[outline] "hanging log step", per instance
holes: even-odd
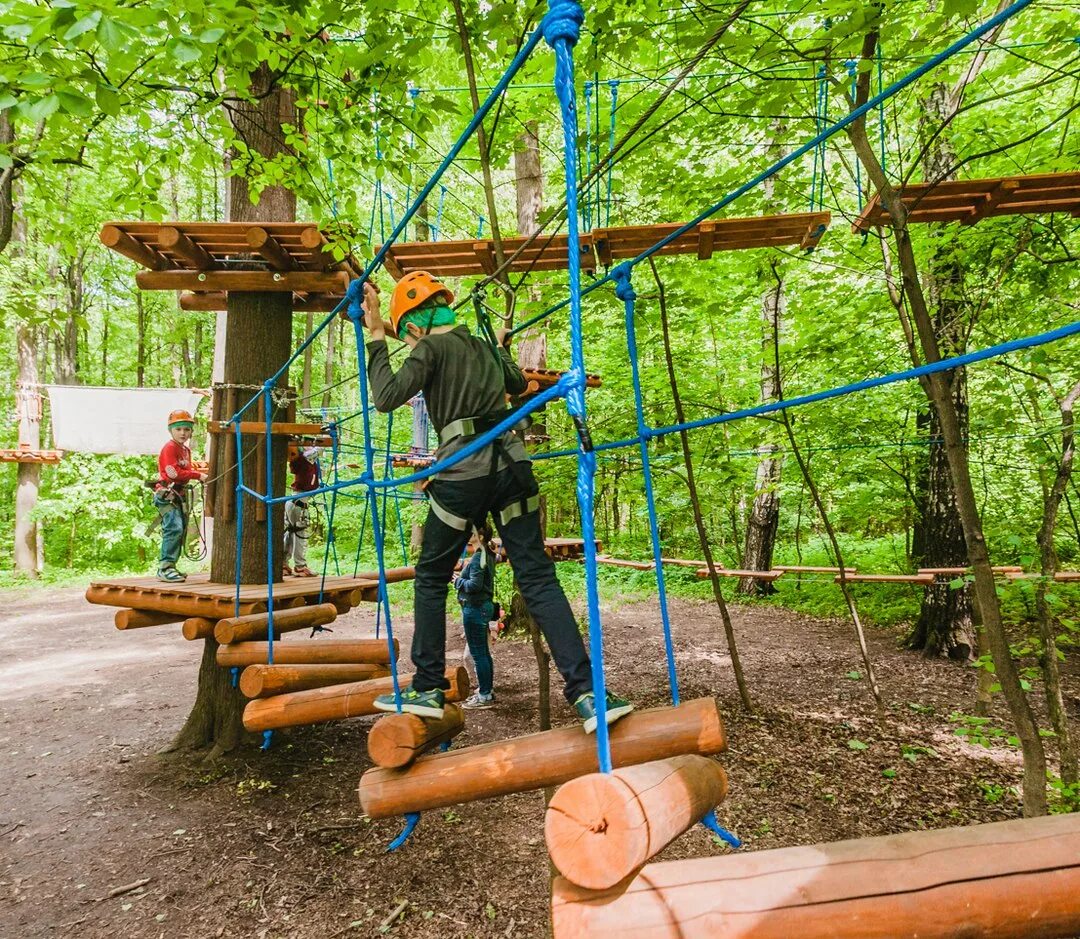
[[[181,615],[132,609],[122,609],[117,611],[114,617],[115,626],[119,630],[128,630],[175,623],[183,619]]]
[[[545,818],[545,837],[551,859],[561,875],[575,885],[595,890],[610,888],[633,873],[717,806],[727,795],[727,777],[718,763],[704,756],[689,754],[613,770],[611,774],[594,773],[569,781],[557,791],[548,806]]]
[[[464,715],[461,707],[447,704],[444,709],[443,718],[429,719],[406,713],[388,714],[377,721],[369,731],[367,745],[369,757],[377,766],[387,768],[399,768],[409,765],[422,753],[450,740],[464,729]]]
[[[333,685],[372,680],[390,674],[384,666],[368,664],[277,664],[255,664],[247,666],[241,674],[239,688],[245,696],[253,699]],[[275,660],[279,650],[275,646]]]
[[[283,641],[274,643],[274,660],[276,665],[319,664],[323,665],[340,664],[369,664],[385,666],[389,664],[389,650],[385,639],[336,640],[332,639],[313,639],[304,641]],[[268,664],[268,645],[266,640],[243,642],[219,646],[216,655],[217,664],[222,667],[244,667],[255,664]],[[398,656],[398,642],[394,639],[394,656]]]
[[[552,930],[555,939],[713,939],[720,936],[762,939],[866,939],[871,936],[894,939],[1054,939],[1080,934],[1080,814],[1061,815],[722,856],[650,864],[636,877],[599,892],[588,891],[557,877],[553,883]]]
[[[276,611],[273,616],[273,627],[276,633],[290,632],[328,624],[337,618],[337,610],[332,602],[314,605]],[[258,639],[266,635],[270,622],[269,612],[252,615],[220,619],[215,628],[214,635],[217,642],[222,645]]]
[[[245,707],[243,721],[245,728],[253,732],[320,723],[329,721],[378,713],[373,703],[377,696],[394,692],[392,678],[382,678],[302,691],[251,701]],[[446,695],[447,701],[458,701],[469,695],[469,676],[463,666],[445,671],[451,686]],[[399,686],[406,689],[411,683],[412,675],[399,676]]]
[[[375,819],[558,785],[599,769],[594,736],[586,735],[580,726],[572,726],[422,757],[404,770],[373,768],[362,775],[358,790],[363,811]],[[713,754],[722,751],[727,744],[716,700],[704,697],[672,707],[633,712],[611,727],[611,757],[614,766],[626,766],[688,753]]]

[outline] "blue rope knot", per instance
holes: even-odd
[[[615,293],[618,298],[625,302],[631,302],[636,300],[636,294],[631,281],[632,269],[628,262],[623,262],[611,270],[610,275],[613,279],[615,284]]]
[[[346,292],[345,300],[347,301],[346,314],[351,321],[356,322],[363,318],[364,312],[361,305],[363,301],[364,293],[364,286],[366,279],[362,277],[351,282]]]
[[[579,0],[548,0],[549,9],[541,24],[541,32],[546,42],[553,48],[559,40],[563,40],[570,46],[576,45],[585,16],[584,10]]]

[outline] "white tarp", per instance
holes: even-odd
[[[157,455],[169,436],[166,424],[169,412],[183,408],[194,415],[204,396],[189,389],[117,388],[58,385],[51,385],[47,387],[51,407],[54,447],[67,451],[101,454]]]

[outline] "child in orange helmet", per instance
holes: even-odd
[[[188,482],[205,480],[206,476],[193,468],[191,454],[188,444],[193,432],[194,419],[187,410],[174,410],[169,415],[167,424],[171,438],[160,451],[158,460],[159,480],[155,486],[153,500],[161,518],[162,538],[157,576],[160,581],[171,583],[185,582],[186,578],[176,567],[187,533],[187,514],[185,500]]]
[[[470,534],[492,514],[527,607],[543,633],[565,683],[564,695],[582,719],[586,733],[594,731],[597,724],[590,663],[578,626],[544,546],[539,517],[539,491],[522,440],[509,431],[484,448],[434,476],[426,490],[430,504],[414,581],[414,630],[411,654],[415,672],[411,687],[402,691],[402,710],[428,717],[441,717],[448,683],[445,677],[447,585]],[[399,281],[392,295],[389,324],[381,320],[378,290],[366,282],[361,306],[358,281],[350,290],[350,316],[358,319],[362,312],[371,337],[367,347],[367,368],[374,406],[385,413],[402,406],[422,390],[432,423],[439,434],[438,460],[452,456],[506,417],[506,393],[522,394],[527,384],[507,348],[507,331],[501,329],[496,350],[455,322],[452,291],[426,272],[410,272]],[[391,369],[385,335],[388,330],[412,349],[396,373]],[[613,722],[633,710],[629,702],[609,692],[607,698],[607,722]],[[377,697],[375,707],[386,712],[397,710],[393,694]]]

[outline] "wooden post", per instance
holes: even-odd
[[[864,939],[882,937],[913,939],[1050,939],[1080,934],[1080,815],[1073,814],[997,823],[648,865],[637,877],[602,892],[586,891],[558,877],[553,888],[552,921],[555,939],[717,939]]]
[[[413,714],[388,714],[377,721],[369,732],[367,742],[369,758],[377,765],[386,768],[396,768],[409,765],[422,753],[450,740],[464,729],[464,716],[461,707],[446,704],[442,719],[425,719]]]
[[[263,664],[253,664],[246,667],[240,677],[240,689],[245,696],[252,699],[333,685],[372,680],[389,674],[384,666],[368,664],[275,664],[271,665]]]
[[[564,878],[578,886],[596,890],[609,888],[626,878],[695,824],[726,797],[728,780],[721,766],[707,757],[690,754],[614,770],[611,774],[594,773],[574,779],[562,786],[551,800],[545,816],[545,836],[551,860]]]
[[[394,692],[392,679],[388,677],[285,694],[249,702],[244,711],[244,727],[250,731],[260,731],[312,724],[378,713],[372,702],[378,696]],[[469,692],[468,676],[464,668],[447,669],[446,676],[452,687],[445,693],[448,701],[456,701],[467,697]],[[411,684],[412,675],[399,676],[399,684],[402,690]]]
[[[178,622],[185,618],[181,615],[166,613],[162,613],[133,609],[121,609],[116,612],[114,619],[117,630],[136,629]]]
[[[275,611],[273,618],[274,633],[290,632],[332,623],[337,618],[337,611],[332,603],[313,605]],[[245,616],[222,618],[217,624],[214,631],[214,636],[218,643],[222,645],[263,638],[266,634],[270,618],[268,613],[262,613]]]
[[[274,664],[369,664],[386,665],[390,662],[387,644],[383,639],[336,640],[320,639],[316,640],[274,643]],[[243,667],[254,664],[266,664],[268,657],[268,645],[264,640],[236,643],[219,647],[216,656],[217,664],[222,667]],[[394,640],[395,657],[398,653],[398,641]]]
[[[405,770],[370,769],[360,778],[359,793],[362,808],[371,818],[380,818],[557,785],[598,769],[595,739],[577,726],[569,726],[521,737],[422,757]],[[727,746],[716,700],[706,697],[671,707],[634,712],[611,727],[611,757],[614,766],[625,766],[688,753],[714,754]]]

